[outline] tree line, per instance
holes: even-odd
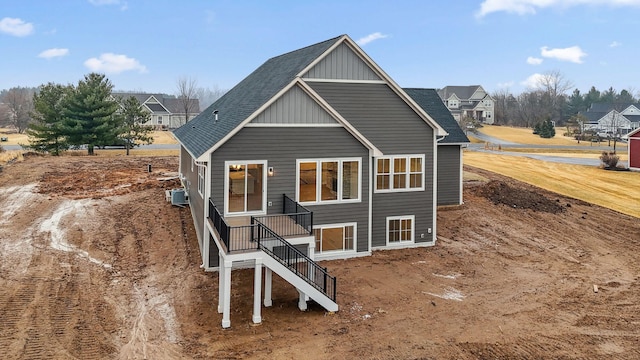
[[[137,99],[133,97],[124,98],[111,96],[113,85],[103,74],[90,73],[75,85],[64,85],[52,83],[41,85],[33,95],[33,109],[30,113],[31,121],[25,130],[31,140],[28,147],[36,151],[57,155],[70,148],[86,147],[89,155],[93,155],[95,147],[114,145],[124,145],[128,156],[130,149],[143,143],[149,144],[153,140],[150,133],[153,129],[144,125],[150,118],[150,114],[142,109]]]
[[[543,74],[532,88],[517,95],[512,94],[508,89],[499,90],[491,94],[494,100],[495,124],[534,128],[548,119],[557,125],[563,125],[576,119],[579,113],[584,112],[594,103],[609,103],[618,111],[629,104],[638,103],[638,98],[634,95],[632,89],[624,89],[619,92],[611,87],[604,91],[599,91],[593,85],[585,95],[576,88],[571,94],[567,93],[573,88],[573,84],[557,71],[553,71]]]

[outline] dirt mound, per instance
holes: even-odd
[[[108,196],[119,195],[155,188],[170,189],[181,186],[173,161],[161,158],[150,159],[146,158],[137,158],[129,159],[115,158],[113,159],[100,159],[100,161],[82,160],[76,162],[75,167],[57,167],[44,173],[38,187],[38,192],[46,194],[59,195],[76,199],[85,198],[100,198]]]
[[[475,191],[476,195],[484,197],[490,200],[495,204],[503,204],[513,208],[530,209],[536,211],[552,213],[556,214],[565,211],[565,207],[560,204],[558,200],[551,200],[539,193],[526,189],[513,187],[502,181],[497,180],[493,180],[483,185],[476,187]]]

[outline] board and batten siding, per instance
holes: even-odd
[[[415,243],[433,242],[434,222],[433,199],[434,143],[434,130],[412,108],[385,84],[320,82],[311,82],[308,84],[365,137],[375,145],[385,156],[419,154],[425,154],[425,191],[374,193],[372,205],[372,248],[386,246],[386,218],[392,216],[415,215]],[[369,166],[373,166],[374,158]]]
[[[194,222],[195,228],[201,253],[203,249],[204,208],[204,199],[198,192],[198,167],[193,163],[193,159],[183,146],[181,146],[180,155],[181,159],[180,164],[180,172],[184,178],[183,183],[185,190],[189,197],[189,204]],[[191,170],[193,166],[193,172]]]
[[[337,121],[332,117],[316,102],[312,99],[298,86],[294,86],[266,109],[253,120],[250,122],[253,124],[332,124],[338,125]]]
[[[303,78],[327,79],[370,80],[382,80],[346,43],[342,43],[305,74],[304,73]]]
[[[462,150],[460,145],[438,145],[438,149],[437,188],[437,205],[457,205],[461,204],[460,183],[461,185],[461,152]]]
[[[313,214],[314,225],[354,222],[358,224],[357,251],[368,251],[368,230],[369,172],[369,150],[342,127],[245,127],[213,153],[211,158],[212,170],[211,183],[214,202],[219,209],[224,209],[224,187],[225,161],[258,160],[267,160],[267,167],[273,167],[275,175],[267,177],[267,201],[273,204],[267,207],[267,214],[277,214],[282,212],[283,193],[295,200],[296,188],[296,168],[298,159],[360,158],[362,170],[361,177],[361,201],[356,203],[331,204],[306,206]]]

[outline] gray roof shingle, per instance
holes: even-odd
[[[450,134],[438,143],[441,144],[466,143],[470,142],[469,140],[454,118],[449,110],[445,105],[435,89],[415,88],[404,88],[403,90],[427,113],[443,128]]]
[[[343,36],[340,36],[272,58],[267,61],[192,120],[174,131],[174,135],[178,140],[196,159],[210,149],[274,96],[294,79],[296,75],[338,41]],[[213,111],[218,110],[218,120],[214,122]]]

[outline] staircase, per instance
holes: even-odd
[[[258,225],[257,237],[253,240],[256,241],[259,249],[270,256],[263,259],[263,263],[273,271],[329,311],[338,311],[338,306],[336,300],[336,278],[328,274],[327,269],[320,266],[301,251],[269,228],[265,226],[259,221],[254,219],[253,221]]]

